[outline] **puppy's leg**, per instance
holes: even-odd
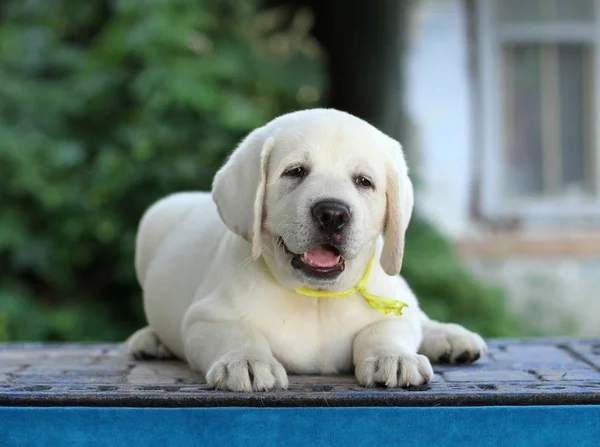
[[[183,336],[185,356],[192,369],[206,373],[206,379],[209,385],[215,388],[236,391],[264,391],[276,388],[288,388],[288,379],[284,367],[276,360],[272,354],[267,340],[258,332],[240,322],[230,322],[224,321],[216,322],[191,318],[185,318],[183,329]]]
[[[434,376],[429,360],[424,356],[416,354],[420,339],[420,331],[412,322],[399,319],[391,319],[375,323],[363,329],[355,339],[353,347],[353,356],[356,369],[356,376],[360,384],[369,387],[384,385],[390,388],[415,386],[427,383]]]
[[[133,333],[126,342],[127,348],[130,355],[137,359],[151,359],[156,358],[161,359],[172,358],[173,354],[163,345],[154,331],[148,326],[147,326]]]
[[[486,344],[482,337],[457,324],[443,323],[429,319],[425,313],[421,311],[420,317],[423,333],[423,338],[419,350],[420,353],[428,357],[433,363],[442,363],[461,364],[474,362],[482,356],[487,350]]]

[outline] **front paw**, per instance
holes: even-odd
[[[260,355],[256,356],[232,357],[226,356],[211,366],[206,376],[207,381],[209,385],[217,389],[248,392],[251,391],[267,391],[275,388],[286,389],[288,385],[287,373],[283,367],[273,356]]]
[[[410,352],[402,352],[389,355],[383,354],[375,354],[358,363],[356,369],[356,376],[359,383],[366,387],[373,387],[377,385],[383,385],[389,388],[406,387],[422,385],[430,381],[433,376],[433,371],[429,361],[425,356]]]
[[[419,352],[428,357],[433,363],[449,364],[460,364],[471,363],[479,359],[487,350],[486,344],[482,337],[457,324],[438,323],[424,332],[422,341]]]

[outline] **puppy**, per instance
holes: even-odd
[[[214,388],[242,391],[258,391],[288,387],[288,374],[333,374],[354,372],[359,383],[366,386],[404,387],[422,385],[433,377],[430,360],[464,364],[478,359],[487,348],[481,337],[460,326],[432,321],[420,310],[417,299],[400,275],[405,234],[413,209],[413,190],[400,144],[356,116],[330,109],[311,109],[284,115],[247,135],[215,177],[211,194],[192,192],[171,195],[154,204],[143,216],[138,232],[135,265],[149,325],[133,334],[128,341],[129,352],[136,357],[178,357],[203,374]]]

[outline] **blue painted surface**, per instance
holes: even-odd
[[[246,447],[297,446],[388,446],[399,445],[411,447],[457,445],[462,447],[521,446],[557,446],[598,447],[600,443],[600,405],[580,406],[492,407],[428,407],[244,408],[236,407],[200,408],[106,408],[80,407],[0,407],[0,443],[1,447],[92,446],[128,447],[143,446],[242,446]]]

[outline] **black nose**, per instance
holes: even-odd
[[[350,221],[351,217],[350,211],[347,205],[338,201],[326,200],[317,203],[312,209],[312,214],[321,227],[330,235],[331,235],[340,231],[344,225]]]

